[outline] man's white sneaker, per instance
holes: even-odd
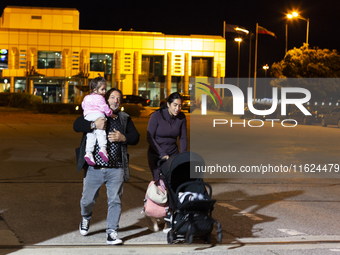
[[[112,245],[122,244],[122,240],[118,238],[117,237],[117,231],[113,230],[113,232],[109,233],[107,233],[107,244]]]
[[[79,228],[80,234],[84,236],[88,234],[89,230],[90,222],[91,221],[84,218],[81,219],[83,220],[81,220]]]

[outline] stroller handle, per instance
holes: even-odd
[[[191,182],[187,182],[182,184],[177,188],[176,193],[176,197],[178,197],[178,195],[181,189],[192,184],[199,184],[203,185],[209,189],[208,195],[211,200],[212,194],[212,189],[210,185],[208,183],[204,182],[190,181]]]
[[[168,159],[162,158],[157,162],[157,166],[160,167],[163,163],[167,161],[167,160]]]

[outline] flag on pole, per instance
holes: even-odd
[[[275,34],[275,33],[272,32],[264,28],[265,27],[258,26],[258,34],[268,34],[275,37],[276,38],[277,38]]]
[[[230,32],[237,33],[241,34],[246,33],[248,34],[250,32],[243,27],[236,25],[226,24],[225,27],[225,32]]]

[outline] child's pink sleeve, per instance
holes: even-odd
[[[101,109],[103,113],[105,113],[106,116],[111,117],[113,115],[112,111],[107,104],[104,97],[101,98],[103,99],[101,99],[99,104],[97,105],[100,106]]]

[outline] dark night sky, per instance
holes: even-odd
[[[27,6],[73,8],[79,9],[80,15],[80,29],[107,30],[117,30],[121,28],[125,30],[146,31],[161,32],[165,34],[184,35],[194,34],[211,35],[223,35],[223,20],[228,24],[240,25],[255,33],[256,23],[275,33],[278,39],[268,35],[259,35],[258,54],[258,77],[265,76],[262,67],[266,62],[270,65],[274,62],[280,61],[284,56],[285,46],[285,14],[292,10],[299,10],[302,17],[310,18],[310,28],[309,43],[310,47],[316,47],[340,50],[340,37],[339,33],[340,19],[340,0],[250,0],[196,1],[177,0],[167,1],[160,0],[156,1],[92,1],[93,4],[88,4],[84,1],[41,1],[36,0],[24,1],[4,1],[0,3],[1,10],[8,6]],[[288,36],[288,49],[301,46],[306,39],[306,21],[302,20],[289,21]],[[227,77],[233,77],[237,76],[237,43],[233,41],[237,34],[227,33]],[[241,43],[241,69],[240,76],[248,77],[249,39]],[[254,55],[252,61],[252,73],[254,65]],[[252,53],[254,54],[254,39]]]

